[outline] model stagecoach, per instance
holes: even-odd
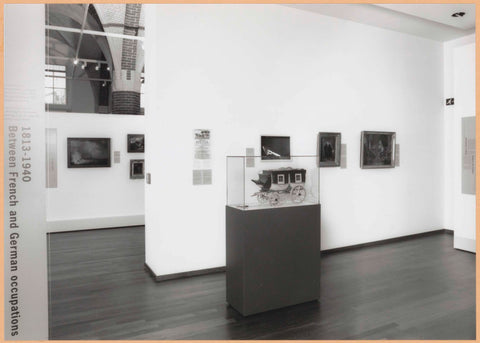
[[[259,179],[251,181],[260,187],[260,191],[253,194],[252,196],[256,196],[259,203],[264,204],[269,203],[274,206],[279,204],[286,198],[295,203],[299,203],[303,202],[306,196],[305,182],[306,174],[306,169],[296,169],[288,167],[289,168],[284,168],[264,170],[259,174]]]

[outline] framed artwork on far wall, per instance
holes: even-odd
[[[144,153],[145,149],[144,134],[128,134],[127,137],[127,152],[130,153]]]
[[[144,159],[138,159],[134,160],[130,160],[130,179],[144,179],[145,176]]]
[[[319,157],[318,166],[321,167],[333,167],[340,166],[341,148],[341,133],[323,132],[318,132],[318,159]]]
[[[383,168],[395,168],[395,150],[396,132],[366,131],[361,131],[361,146],[360,167],[364,169]]]
[[[261,160],[290,160],[290,136],[261,136]]]
[[[88,168],[111,167],[110,138],[83,138],[69,137],[67,140],[67,162],[68,168]]]

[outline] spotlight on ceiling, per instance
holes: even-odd
[[[78,59],[74,59],[73,64],[76,65],[78,64]]]
[[[102,84],[102,87],[105,87],[106,86],[106,82],[105,80]]]
[[[97,63],[96,67],[95,65],[95,69],[97,72],[100,68],[100,63]]]
[[[87,65],[87,64],[88,63],[84,62],[81,67],[83,69],[85,69]]]
[[[450,16],[455,17],[463,17],[465,14],[465,12],[457,12],[455,13],[454,13]]]
[[[110,67],[108,65],[106,69],[108,70],[106,71],[110,71]]]

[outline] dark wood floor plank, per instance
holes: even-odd
[[[220,273],[155,283],[144,269],[144,227],[49,234],[50,331],[50,339],[297,339],[475,339],[475,255],[452,249],[452,235],[440,233],[387,244],[331,253],[323,255],[321,265],[321,296],[319,300],[247,317],[243,317],[225,303],[225,273]]]

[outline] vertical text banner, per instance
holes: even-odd
[[[45,141],[44,82],[45,47],[45,12],[44,5],[10,4],[4,7],[5,38],[4,73],[4,274],[4,297],[5,301],[4,316],[5,340],[48,340],[47,240],[46,234]]]
[[[462,129],[462,193],[475,195],[476,182],[475,181],[476,171],[475,164],[476,148],[475,139],[476,117],[475,116],[471,117],[462,117],[462,123],[461,121]]]

